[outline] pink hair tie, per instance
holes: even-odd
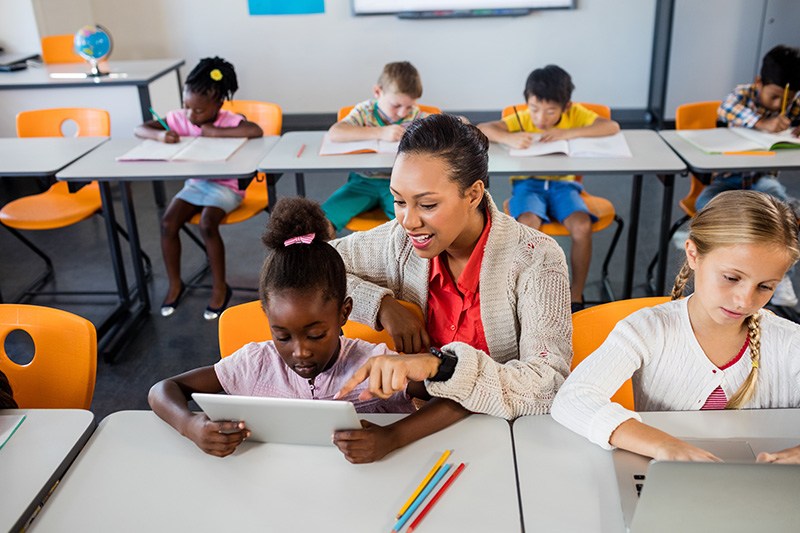
[[[315,237],[316,233],[311,233],[304,235],[290,238],[284,241],[284,246],[287,247],[291,245],[298,244],[311,244]]]

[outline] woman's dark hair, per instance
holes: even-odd
[[[15,400],[14,401],[12,390],[9,382],[5,374],[0,370],[0,409],[14,409],[19,408]]]
[[[442,159],[450,168],[449,179],[457,184],[462,194],[477,181],[482,181],[488,188],[488,154],[489,142],[487,138],[477,127],[463,122],[455,116],[446,114],[434,114],[411,123],[407,128],[400,142],[398,154],[431,155]],[[487,199],[485,195],[480,204],[481,209],[486,209]]]
[[[279,199],[272,212],[267,227],[262,237],[262,242],[271,252],[264,261],[260,277],[259,292],[262,305],[266,308],[270,294],[285,290],[321,290],[326,299],[332,300],[341,305],[346,297],[346,272],[344,263],[340,255],[326,240],[329,230],[329,224],[319,204],[301,197]],[[287,240],[310,235],[314,234],[309,243],[302,242],[286,245]]]
[[[194,93],[206,95],[218,101],[231,100],[234,94],[238,89],[238,84],[236,74],[232,64],[219,57],[201,59],[188,76],[185,83],[185,88]]]

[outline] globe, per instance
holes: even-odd
[[[97,63],[108,56],[111,52],[112,48],[112,42],[110,34],[106,29],[99,25],[88,25],[81,28],[75,33],[74,42],[74,49],[76,53],[88,61],[92,68],[92,75],[96,76],[101,75],[97,66]]]

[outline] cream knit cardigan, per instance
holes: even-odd
[[[569,372],[572,355],[569,280],[564,253],[552,238],[519,223],[499,211],[486,192],[492,222],[480,271],[479,284],[481,313],[489,354],[460,342],[450,343],[445,347],[459,357],[453,376],[448,381],[424,383],[430,395],[455,400],[469,410],[511,419],[524,415],[548,413],[557,391]],[[376,327],[381,300],[387,295],[415,303],[427,314],[428,288],[430,261],[417,256],[406,233],[395,219],[369,231],[354,233],[331,243],[342,255],[348,274],[348,292],[355,302],[351,319]]]

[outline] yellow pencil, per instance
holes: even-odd
[[[782,103],[781,114],[781,115],[785,115],[787,105],[789,89],[790,86],[788,82],[785,86]]]
[[[452,450],[446,450],[425,477],[400,510],[397,514],[397,518],[401,517],[415,500],[419,494],[426,486],[431,479],[448,458]]]

